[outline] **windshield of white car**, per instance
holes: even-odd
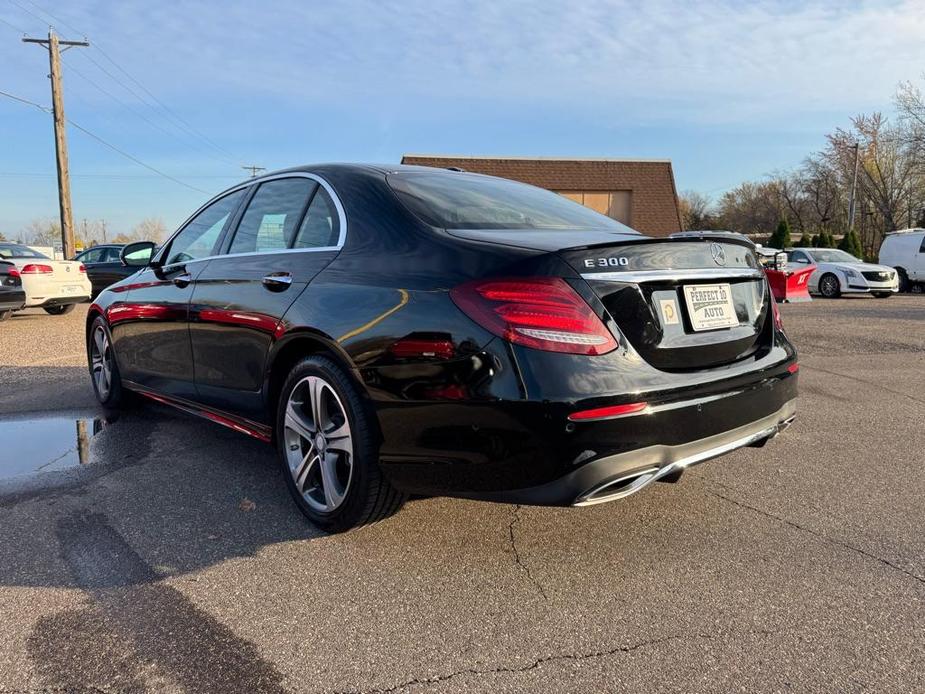
[[[846,252],[838,249],[815,249],[809,254],[816,263],[859,263],[864,262]]]
[[[8,244],[4,245],[0,245],[0,258],[26,258],[49,259],[47,256],[26,246],[17,244]]]

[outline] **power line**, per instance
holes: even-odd
[[[17,7],[31,16],[40,22],[47,25],[47,20],[43,18],[36,14],[32,11],[15,0],[9,0],[10,3]]]
[[[93,173],[70,173],[71,177],[95,178],[110,179],[129,179],[133,180],[158,178],[159,176],[148,174],[115,174]],[[0,177],[35,177],[44,178],[53,177],[57,174],[45,172],[22,172],[0,171]],[[185,179],[240,180],[240,176],[220,175],[189,175],[184,177]]]
[[[166,135],[176,140],[185,146],[191,144],[180,138],[174,133],[149,118],[142,112],[133,107],[133,106],[103,87],[80,70],[75,67],[71,61],[65,61],[68,67],[68,69],[102,93],[110,98],[131,113],[145,122],[153,128]],[[209,153],[208,156],[214,156]]]
[[[76,68],[71,61],[67,61],[69,68],[81,77],[95,86],[98,90],[102,91],[151,125],[163,133],[179,142],[185,146],[194,146],[206,156],[223,163],[237,166],[237,161],[223,156],[217,156],[212,149],[196,141],[203,138],[193,133],[188,133],[169,120],[165,122],[188,137],[191,134],[193,139],[182,138],[172,131],[165,128],[151,120],[115,95],[105,90]],[[85,58],[116,83],[137,99],[142,105],[149,109],[157,117],[161,116],[145,98],[89,55],[83,54]]]
[[[70,119],[66,119],[68,123],[103,145],[128,159],[160,176],[199,193],[208,194],[208,192],[189,184],[166,173],[150,165],[110,143],[99,136]],[[1,95],[21,103],[33,106],[41,110],[46,113],[52,113],[51,109],[40,104],[4,91],[0,90]]]
[[[113,59],[98,44],[94,47],[103,57],[143,91],[155,103],[169,116],[173,118],[182,128],[192,135],[200,138],[216,150],[234,159],[235,155],[219,145],[202,133],[197,130],[184,119],[177,114],[159,99],[139,81],[135,78]]]
[[[219,145],[202,133],[197,130],[160,100],[155,95],[111,57],[94,41],[94,48],[113,66],[147,95],[167,116],[173,120],[171,124],[191,136],[203,141],[212,148],[230,159],[223,159],[227,163],[239,165],[235,155]],[[89,55],[84,54],[86,58],[111,79],[149,108],[156,110],[145,98]],[[32,6],[62,26],[86,37],[86,33],[69,24],[31,0],[24,0]],[[45,21],[23,6],[15,0],[8,0],[42,22]],[[164,129],[158,128],[170,135],[176,137]]]
[[[8,26],[14,30],[20,33],[25,35],[27,32],[1,17],[0,18],[0,22]]]
[[[26,0],[29,4],[44,14],[51,18],[61,26],[69,30],[86,37],[86,33],[80,31],[49,12],[30,0]],[[22,6],[15,3],[23,9]]]

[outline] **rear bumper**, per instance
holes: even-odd
[[[0,291],[0,311],[19,310],[25,306],[26,298],[25,293],[20,291]]]
[[[660,477],[743,446],[759,444],[785,428],[794,415],[798,376],[788,370],[792,359],[736,383],[714,384],[710,391],[649,393],[646,398],[651,406],[643,413],[603,420],[569,422],[568,415],[578,409],[574,403],[513,401],[437,403],[422,405],[392,403],[378,412],[385,437],[381,451],[384,472],[396,486],[411,493],[434,494],[503,502],[548,505],[583,505],[625,496],[639,490]]]
[[[39,308],[59,306],[82,303],[86,302],[90,300],[90,294],[85,295],[71,295],[56,297],[43,298],[31,301],[26,304],[26,308]]]
[[[795,418],[795,400],[791,400],[775,413],[750,423],[716,435],[678,445],[656,445],[596,460],[559,479],[541,486],[512,491],[495,497],[500,501],[529,504],[588,506],[624,498],[640,491],[654,482],[692,466],[748,446],[761,446],[789,426]]]

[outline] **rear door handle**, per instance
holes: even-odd
[[[178,275],[172,279],[173,284],[180,288],[184,288],[188,286],[192,281],[192,276],[188,273],[184,272],[183,274]]]
[[[266,288],[275,291],[280,291],[284,290],[290,286],[292,282],[292,277],[290,273],[286,272],[277,272],[266,275],[262,280],[263,283]]]

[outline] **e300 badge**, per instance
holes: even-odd
[[[596,258],[589,258],[584,260],[584,264],[586,268],[605,267],[624,267],[629,265],[629,259],[626,257],[621,256],[622,257]]]

